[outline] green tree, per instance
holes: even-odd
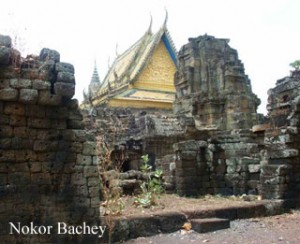
[[[290,63],[290,66],[296,70],[297,71],[299,71],[300,69],[300,60],[295,60],[294,62]]]

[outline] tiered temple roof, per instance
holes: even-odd
[[[106,104],[110,106],[137,107],[171,108],[175,97],[175,89],[173,79],[177,65],[177,53],[174,45],[166,25],[167,18],[158,32],[153,34],[151,30],[152,20],[150,26],[143,36],[122,54],[117,56],[100,86],[100,88],[93,98],[93,105]]]

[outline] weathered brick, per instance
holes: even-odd
[[[98,186],[92,186],[88,188],[89,194],[90,197],[93,198],[97,198],[95,199],[99,198],[100,194],[101,196],[101,190],[99,186],[100,185],[100,181]]]
[[[73,142],[71,146],[70,151],[78,153],[81,153],[83,148],[83,143],[77,142]]]
[[[35,173],[43,171],[42,170],[42,163],[40,162],[31,162],[29,163],[30,167],[30,171]]]
[[[42,164],[42,168],[43,172],[47,173],[56,174],[60,172],[62,172],[62,170],[64,166],[64,162],[62,161],[56,160],[52,160],[54,161],[44,162]]]
[[[70,83],[75,84],[75,78],[74,74],[73,74],[69,72],[58,72],[57,75],[57,82],[64,83]]]
[[[91,187],[95,186],[99,186],[100,180],[98,176],[96,177],[89,177],[88,180],[88,186],[93,186]]]
[[[94,165],[98,165],[99,161],[99,157],[97,156],[93,156],[92,159],[92,164]]]
[[[13,135],[17,137],[23,138],[27,138],[34,139],[36,138],[37,130],[23,126],[24,127],[20,126],[22,127],[14,127],[13,131]]]
[[[0,117],[0,125],[6,125],[10,124],[10,117],[7,115],[5,115],[1,114]]]
[[[26,105],[25,112],[25,113],[27,117],[36,118],[42,118],[46,117],[45,107],[37,105]]]
[[[7,149],[11,148],[11,143],[12,139],[10,138],[3,138],[5,139],[0,139],[0,149]]]
[[[11,140],[11,145],[12,149],[32,149],[33,145],[33,140],[31,139],[25,139],[17,137],[13,137]]]
[[[56,72],[68,72],[74,74],[74,66],[72,64],[63,62],[58,62],[60,63],[56,63],[55,68]]]
[[[92,142],[88,141],[88,142],[83,143],[83,155],[86,155],[93,156],[97,155],[97,147],[96,142]]]
[[[28,121],[28,126],[34,128],[41,128],[39,129],[50,128],[51,126],[51,121],[50,119],[40,118],[29,118]]]
[[[76,173],[72,174],[71,180],[71,184],[78,185],[84,185],[86,184],[86,180],[83,176],[83,173]]]
[[[0,100],[7,101],[16,101],[18,98],[18,91],[17,89],[9,88],[5,88],[0,90]]]
[[[0,66],[6,66],[10,64],[11,54],[11,49],[7,47],[3,46],[0,46]]]
[[[38,90],[45,90],[50,91],[51,87],[51,83],[50,81],[38,80],[33,80],[32,83],[32,88]]]
[[[65,129],[67,130],[63,130],[62,135],[64,140],[69,141],[74,141],[75,139],[75,132],[73,130],[69,130]]]
[[[59,130],[66,129],[67,127],[67,125],[66,120],[60,119],[52,119],[51,122],[51,128]]]
[[[0,150],[0,162],[8,162],[15,161],[15,151],[13,150]]]
[[[47,161],[51,161],[55,159],[55,152],[38,152],[36,153],[37,157],[37,160],[40,161],[44,162]]]
[[[53,119],[64,119],[68,118],[68,114],[69,112],[67,107],[63,106],[59,107],[46,107],[45,109],[46,113],[46,117]]]
[[[57,94],[67,98],[72,98],[74,96],[75,92],[75,84],[65,83],[60,82],[56,82],[54,86],[55,95],[56,94]]]
[[[10,86],[13,88],[18,88],[16,89],[25,88],[31,88],[32,84],[31,80],[27,79],[22,79],[14,78],[16,79],[11,79],[10,82]]]
[[[51,185],[51,178],[49,174],[47,173],[32,173],[31,176],[31,181],[33,184],[37,184],[41,185],[45,184],[47,185]]]
[[[15,160],[18,161],[36,161],[37,159],[37,154],[31,150],[16,150],[15,153]]]
[[[6,103],[4,109],[4,113],[10,115],[25,115],[25,106],[23,104],[15,103]]]
[[[26,124],[26,118],[27,117],[14,115],[9,118],[11,118],[10,123],[10,125],[15,126],[25,126]]]
[[[260,164],[249,164],[248,167],[250,173],[255,173],[260,172],[261,167]]]
[[[61,104],[62,97],[59,95],[51,94],[51,92],[49,91],[40,91],[39,93],[38,100],[38,104],[42,105],[53,106],[57,106]]]
[[[72,120],[83,120],[83,116],[81,112],[78,110],[74,111],[69,111],[69,113],[68,118]]]
[[[20,95],[19,100],[21,103],[30,104],[36,104],[38,99],[38,91],[34,89],[21,89],[20,91]]]
[[[86,134],[87,134],[85,130],[72,130],[75,134],[75,140],[78,142],[85,142],[86,140]]]
[[[1,126],[0,129],[0,138],[8,137],[12,137],[13,131],[13,130],[11,126],[3,125],[5,126]]]
[[[33,150],[39,152],[43,152],[47,151],[51,152],[52,151],[56,151],[58,146],[58,142],[56,141],[50,141],[40,140],[36,140],[34,143]]]
[[[0,79],[0,89],[6,88],[10,88],[10,80],[8,79]]]
[[[92,165],[92,157],[90,156],[85,156],[81,154],[78,154],[77,157],[77,164],[80,165]]]
[[[11,48],[12,44],[12,40],[10,36],[4,35],[0,35],[0,46],[2,46],[6,47]]]
[[[16,172],[12,173],[9,173],[8,176],[8,183],[14,185],[29,185],[31,180],[30,175],[29,173],[25,172],[19,173],[21,172]]]
[[[10,162],[9,167],[10,172],[29,172],[29,170],[28,163],[11,163]]]
[[[79,130],[84,128],[84,125],[82,120],[67,120],[67,128],[72,129],[79,129]]]
[[[92,177],[99,176],[98,167],[96,166],[86,166],[88,167],[84,167],[84,177]]]
[[[0,185],[7,185],[8,181],[7,183],[7,174],[5,173],[0,173]]]
[[[61,132],[57,130],[53,129],[49,129],[45,130],[38,130],[37,133],[37,139],[42,140],[59,140],[61,136]]]

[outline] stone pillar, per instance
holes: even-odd
[[[208,174],[206,170],[206,162],[201,161],[201,148],[205,148],[207,146],[206,142],[190,140],[191,141],[185,141],[174,144],[174,150],[176,154],[176,170],[175,174],[176,178],[176,189],[178,194],[182,196],[189,196],[202,194],[206,193],[204,191],[205,185],[208,180]]]

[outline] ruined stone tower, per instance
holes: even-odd
[[[183,46],[179,52],[179,68],[175,77],[175,83],[177,94],[175,102],[175,113],[188,116],[189,117],[193,116],[197,130],[210,129],[225,130],[251,128],[256,120],[256,109],[260,102],[258,98],[252,92],[250,81],[248,77],[245,73],[243,64],[238,58],[237,51],[228,45],[229,39],[218,39],[212,36],[205,35],[194,38],[190,38],[189,43]]]

